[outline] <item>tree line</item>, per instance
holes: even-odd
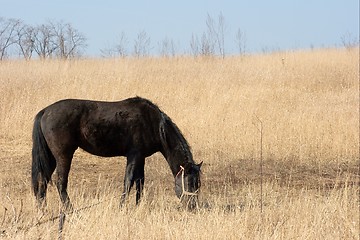
[[[0,17],[0,60],[14,56],[29,60],[35,57],[42,59],[69,59],[81,57],[85,51],[87,44],[85,35],[75,28],[69,23],[48,21],[48,22],[35,26],[24,23],[21,19],[6,19]],[[227,30],[224,16],[221,13],[215,18],[208,14],[206,20],[206,30],[201,34],[192,34],[189,44],[189,54],[195,56],[220,56],[224,58],[226,54],[225,38]],[[133,46],[129,48],[129,41],[124,32],[122,32],[114,45],[100,50],[103,57],[128,57],[126,56],[140,57],[149,56],[152,49],[151,39],[146,31],[140,31],[137,35],[133,42]],[[166,38],[158,43],[158,55],[166,57],[171,57],[176,55],[178,51],[176,45],[172,39]],[[239,54],[244,55],[246,51],[246,37],[244,32],[238,29],[236,33],[235,40],[236,45]]]
[[[50,21],[46,23],[34,26],[25,23],[19,19],[6,19],[0,17],[0,61],[11,56],[16,55],[25,59],[29,60],[35,56],[39,57],[41,59],[53,58],[66,59],[76,58],[81,56],[86,47],[86,37],[69,23],[59,22],[54,22]]]
[[[189,52],[187,53],[195,57],[200,56],[219,56],[225,58],[226,52],[225,35],[226,37],[228,29],[222,12],[216,18],[208,14],[205,22],[206,26],[206,30],[199,35],[197,34],[192,34],[189,43]],[[132,52],[127,38],[125,32],[122,32],[113,46],[101,50],[102,56],[107,57],[123,57],[130,56],[139,57],[148,56],[152,48],[150,36],[144,31],[140,31],[137,35],[133,43]],[[158,54],[163,57],[174,57],[179,52],[175,43],[173,40],[167,37],[157,43],[158,50]],[[238,27],[235,37],[235,45],[237,49],[237,53],[240,55],[246,55],[246,34]]]

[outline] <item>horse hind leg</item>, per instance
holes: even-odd
[[[59,158],[57,162],[58,162],[56,170],[58,178],[57,181],[56,185],[59,193],[60,199],[65,209],[69,211],[73,211],[73,209],[69,196],[67,192],[68,179],[71,163],[72,158],[72,154],[71,153],[71,157],[65,157]]]
[[[61,179],[61,180],[59,179],[57,183],[57,186],[61,201],[66,210],[72,211],[73,209],[71,202],[66,189],[67,189],[67,180]]]

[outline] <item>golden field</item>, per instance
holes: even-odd
[[[66,98],[76,98],[114,101],[137,95],[151,100],[170,116],[182,131],[192,147],[195,162],[204,161],[199,210],[190,213],[181,208],[173,190],[174,181],[166,162],[160,154],[155,154],[147,160],[145,168],[145,194],[140,206],[134,207],[135,197],[131,196],[126,207],[118,208],[126,162],[123,157],[108,159],[96,157],[79,150],[74,158],[69,181],[69,194],[78,212],[67,215],[63,235],[65,239],[324,239],[359,239],[359,71],[359,50],[327,49],[325,50],[286,52],[238,57],[216,58],[194,58],[188,57],[132,59],[88,59],[69,61],[24,61],[12,60],[0,62],[0,239],[53,239],[58,237],[58,220],[46,221],[59,214],[59,198],[55,186],[49,186],[47,207],[43,213],[37,210],[30,182],[31,150],[31,137],[33,118],[38,111],[55,101]],[[259,118],[263,127],[263,182],[261,199],[260,150]]]

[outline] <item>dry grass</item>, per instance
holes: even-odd
[[[138,208],[133,207],[134,196],[127,207],[119,209],[118,204],[125,163],[123,158],[105,159],[92,156],[80,151],[75,156],[70,178],[69,192],[75,206],[79,208],[104,201],[98,205],[67,217],[64,232],[66,239],[267,239],[359,239],[359,61],[358,48],[352,51],[338,50],[325,50],[309,52],[293,52],[221,59],[207,58],[79,60],[70,62],[54,61],[10,61],[0,62],[1,81],[0,96],[0,238],[19,239],[53,239],[57,237],[58,222],[37,223],[58,214],[59,202],[55,187],[50,187],[47,211],[42,218],[37,211],[30,188],[31,134],[33,117],[42,108],[57,100],[65,98],[81,98],[105,100],[118,100],[136,95],[149,98],[159,105],[178,125],[192,146],[196,162],[204,161],[201,199],[202,205],[197,213],[190,213],[179,208],[173,190],[173,180],[167,165],[159,154],[152,156],[146,163],[145,199]],[[263,213],[260,212],[259,136],[255,115],[264,123],[264,180]]]

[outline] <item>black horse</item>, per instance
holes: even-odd
[[[166,114],[150,101],[139,97],[136,97],[117,102],[108,102],[68,99],[57,102],[40,111],[34,119],[32,157],[32,184],[34,193],[41,207],[46,197],[47,185],[55,169],[58,175],[57,188],[63,205],[68,209],[73,209],[67,192],[68,177],[74,152],[79,147],[92,154],[103,157],[126,156],[127,162],[124,183],[124,189],[121,199],[122,203],[136,182],[136,203],[139,203],[144,184],[144,170],[145,158],[160,151],[166,159],[175,178],[175,193],[182,201],[187,203],[189,208],[194,208],[197,203],[197,197],[200,186],[200,168],[202,163],[195,164],[189,145],[178,128]]]

